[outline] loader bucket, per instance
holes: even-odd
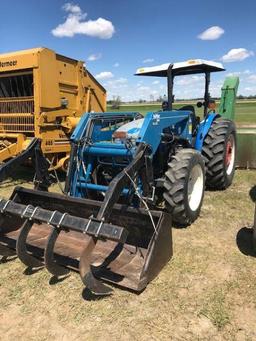
[[[114,204],[108,223],[98,222],[94,219],[103,202],[86,199],[75,198],[68,196],[16,187],[10,200],[0,200],[0,245],[16,250],[18,256],[24,264],[30,267],[45,266],[53,275],[65,275],[70,268],[79,271],[83,280],[87,265],[91,266],[92,274],[99,280],[137,291],[143,290],[150,281],[157,276],[160,271],[172,256],[172,239],[170,214],[158,211],[151,211],[151,218],[146,210],[128,207],[123,205]],[[89,288],[97,294],[97,289]]]

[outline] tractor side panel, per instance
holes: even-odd
[[[213,122],[219,115],[215,113],[211,114],[207,114],[209,115],[200,123],[197,134],[194,148],[199,151],[201,152],[203,145],[204,140],[210,129]]]
[[[192,136],[192,132],[189,128],[191,123],[190,112],[182,111],[164,111],[162,112],[149,112],[146,116],[143,124],[139,133],[138,142],[144,142],[150,145],[152,148],[153,153],[155,153],[160,143],[161,139],[161,135],[164,129],[169,127],[174,134],[186,139],[191,142]]]

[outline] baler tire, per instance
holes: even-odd
[[[235,171],[236,151],[236,131],[235,124],[231,120],[223,119],[216,119],[213,123],[204,141],[202,150],[202,154],[204,158],[205,162],[206,170],[206,188],[213,190],[223,190],[229,187],[232,183]],[[230,143],[231,145],[231,150],[228,151]],[[229,158],[229,164],[227,163]]]
[[[187,226],[194,222],[199,216],[204,196],[205,178],[205,167],[203,158],[200,153],[192,149],[182,149],[176,153],[168,164],[168,169],[165,175],[164,188],[164,192],[163,196],[165,200],[165,207],[168,212],[171,213],[173,222],[180,226]],[[199,183],[196,182],[191,185],[193,172],[197,171],[199,175]],[[197,193],[190,192],[192,186],[192,191],[194,191],[194,187],[197,183]],[[194,199],[194,203],[190,201]]]

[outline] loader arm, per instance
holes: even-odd
[[[109,217],[112,209],[114,205],[118,200],[123,190],[131,181],[134,177],[134,174],[140,170],[145,164],[146,156],[150,151],[150,146],[143,143],[141,143],[134,158],[132,162],[112,180],[105,195],[104,201],[98,214],[96,218],[100,220],[102,219],[107,220]]]
[[[145,164],[145,158],[146,154],[150,151],[150,147],[142,142],[138,148],[137,152],[132,162],[117,175],[111,182],[105,195],[105,198],[95,220],[93,216],[91,219],[93,221],[98,221],[99,225],[99,232],[101,225],[108,221],[111,214],[114,206],[117,202],[122,192],[127,185],[134,177],[135,173],[139,171]],[[83,282],[86,286],[91,291],[100,295],[106,295],[111,293],[112,289],[105,285],[96,278],[95,275],[97,276],[97,268],[91,264],[91,257],[92,253],[96,246],[98,238],[92,237],[87,247],[82,254],[80,260],[80,275]]]

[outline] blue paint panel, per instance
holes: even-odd
[[[165,111],[156,113],[151,112],[147,113],[140,131],[139,136],[137,142],[145,142],[151,145],[154,154],[158,147],[161,140],[161,135],[164,128],[170,127],[173,133],[177,134],[176,135],[188,140],[191,144],[192,136],[192,131],[190,131],[189,127],[192,122],[190,114],[191,115],[189,111]]]
[[[79,122],[71,136],[71,141],[75,141],[78,142],[81,138],[86,128],[90,115],[89,113],[85,113],[80,119]]]
[[[85,183],[81,182],[80,184],[79,182],[77,186],[83,189],[88,189],[97,191],[102,192],[106,192],[108,190],[108,186],[99,185],[90,183]],[[129,190],[128,189],[124,189],[122,193],[123,195],[127,195],[129,192]]]
[[[104,113],[85,113],[81,118],[72,135],[71,136],[71,141],[79,142],[84,135],[87,127],[88,122],[89,124],[90,119],[100,119],[109,118],[113,117],[114,119],[120,117],[124,119],[133,119],[140,113],[136,112],[106,112]],[[94,134],[96,134],[91,138],[95,138],[96,141],[109,140],[110,140],[114,131],[101,131],[100,133],[100,127],[96,125]]]
[[[126,132],[129,134],[134,134],[138,132],[139,132],[140,128],[133,128],[129,130]]]
[[[92,140],[95,142],[104,141],[111,141],[113,132],[113,130],[108,130],[102,131],[100,126],[95,126],[93,132],[92,136]]]
[[[115,156],[125,157],[132,156],[132,151],[126,148],[115,148],[97,147],[99,146],[95,147],[94,145],[84,149],[84,154],[89,154],[95,156],[110,156],[117,157]]]
[[[109,148],[116,149],[124,149],[128,150],[127,149],[123,143],[118,143],[102,142],[95,142],[94,144],[93,142],[93,147],[104,148],[106,148],[111,149]]]
[[[213,113],[209,113],[206,118],[200,123],[197,134],[194,148],[199,151],[201,151],[203,146],[203,142],[208,132],[212,125],[212,123],[218,116],[219,118],[219,114]]]

